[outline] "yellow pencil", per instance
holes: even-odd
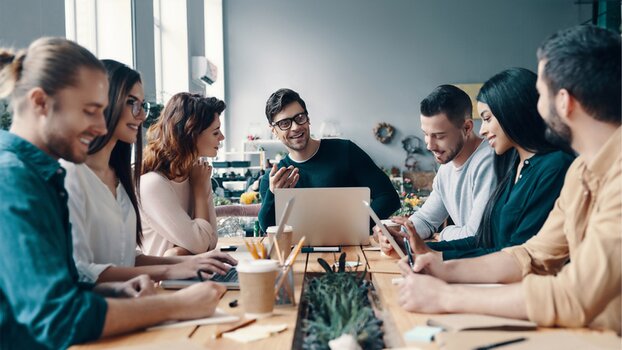
[[[244,242],[248,250],[254,259],[259,259],[259,257],[256,251],[254,246],[251,246],[245,239]]]
[[[285,263],[285,266],[287,266],[293,263],[294,262],[301,249],[306,238],[307,237],[303,236],[292,252],[288,257]]]
[[[261,242],[257,242],[258,247],[260,247],[257,249],[261,251],[261,259],[266,259],[268,258],[266,249],[263,243]]]

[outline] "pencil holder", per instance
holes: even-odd
[[[290,305],[295,306],[294,287],[294,281],[293,268],[281,267],[277,276],[277,280],[276,288],[277,286],[275,305]],[[279,282],[282,278],[286,278],[282,282],[279,288]]]

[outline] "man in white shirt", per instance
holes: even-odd
[[[454,223],[439,232],[439,240],[455,240],[475,235],[481,220],[485,206],[496,184],[493,163],[493,152],[489,145],[474,133],[474,124],[472,118],[472,105],[469,96],[462,90],[452,85],[441,85],[433,90],[420,104],[421,126],[427,147],[433,154],[436,161],[441,164],[433,183],[433,190],[423,206],[408,219],[413,222],[419,236],[425,239],[431,238],[449,216]],[[388,254],[392,249],[385,237],[379,235],[383,251]]]

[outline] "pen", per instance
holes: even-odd
[[[414,264],[414,260],[412,254],[410,244],[407,238],[403,238],[403,240],[406,251],[408,258],[408,262],[411,268],[412,268]]]
[[[242,322],[238,324],[221,331],[218,331],[214,336],[214,338],[218,338],[222,337],[223,334],[226,333],[233,331],[251,324],[255,322],[256,320],[257,319],[253,318]]]
[[[235,251],[237,250],[237,246],[233,245],[229,245],[231,246],[224,246],[220,247],[220,251]]]
[[[496,343],[490,344],[475,348],[474,350],[485,350],[492,349],[515,343],[521,342],[526,340],[528,339],[524,337],[520,337],[520,338],[513,339]]]
[[[338,246],[333,246],[331,247],[303,247],[301,251],[303,253],[326,252],[340,252],[342,247]]]

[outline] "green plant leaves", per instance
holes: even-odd
[[[303,342],[303,349],[316,350],[323,349],[329,349],[328,342],[344,334],[352,334],[363,349],[384,349],[382,321],[376,318],[368,296],[370,286],[370,282],[365,279],[366,271],[355,273],[345,272],[346,266],[346,254],[342,253],[339,258],[337,272],[333,272],[333,268],[323,259],[319,258],[318,262],[327,272],[320,277],[310,279],[303,294],[303,302],[308,306],[307,319],[302,321],[304,337]]]

